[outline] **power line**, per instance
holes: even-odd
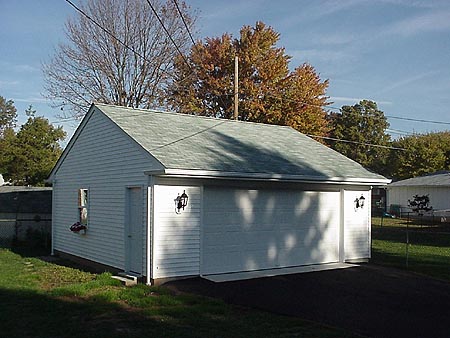
[[[384,115],[385,118],[403,120],[415,122],[426,123],[450,125],[450,122],[438,121],[434,120],[418,119],[403,117],[391,115]],[[292,99],[284,98],[278,96],[272,95],[270,95],[270,97],[293,102],[297,102],[302,104],[308,106],[316,107],[324,109],[338,110],[341,111],[342,107],[340,108],[324,104],[323,106],[309,103]],[[367,115],[367,117],[376,118],[382,119],[384,117],[379,116],[369,115]],[[229,94],[227,95],[231,95],[233,94]]]
[[[107,29],[100,24],[90,16],[84,11],[73,3],[73,2],[69,0],[65,0],[68,4],[72,6],[76,11],[85,17],[90,21],[113,39],[130,51],[143,60],[151,64],[151,61],[132,47],[128,45]],[[178,52],[183,58],[183,59],[191,71],[191,74],[189,74],[184,78],[181,79],[177,82],[182,83],[188,80],[190,75],[192,74],[192,70],[190,66],[184,56],[179,49],[169,34],[168,34],[170,39],[175,46]],[[167,34],[168,32],[152,5],[149,3],[150,6],[153,11],[162,25]],[[169,75],[173,75],[165,69],[159,69],[160,72]],[[90,104],[84,97],[80,97],[87,103]]]
[[[188,26],[180,9],[178,4],[177,0],[173,0],[174,3],[185,27],[188,33],[193,45],[195,45],[195,42]]]
[[[426,123],[439,124],[450,125],[450,122],[437,121],[433,120],[419,119],[408,118],[404,117],[400,117],[389,115],[384,115],[388,118],[403,120]]]
[[[174,2],[180,17],[191,40],[193,46],[195,46],[195,42],[189,28],[179,7],[177,0],[173,0],[173,3]],[[178,83],[183,82],[183,81],[188,79],[191,74],[194,74],[198,81],[199,82],[201,82],[200,76],[198,74],[196,70],[192,68],[183,54],[182,55],[180,51],[179,52],[188,68],[189,68],[190,72],[183,80],[179,81],[178,82]],[[175,46],[176,47],[177,47],[171,36],[171,35],[165,27],[163,23],[160,19],[157,13],[151,4],[149,0],[147,0],[147,1],[160,22],[165,31]],[[217,95],[218,99],[222,104],[222,106],[225,112],[225,106],[226,106],[221,96]],[[225,97],[228,94],[224,94]],[[220,106],[219,109],[220,111]]]
[[[382,148],[385,149],[398,150],[407,151],[407,149],[403,148],[388,146],[374,144],[362,142],[353,141],[341,139],[334,138],[321,136],[316,135],[304,134],[307,136],[314,138],[324,139],[329,140],[341,142],[346,143],[356,144],[369,146],[374,147]]]
[[[185,57],[181,52],[176,44],[172,38],[171,34],[168,31],[154,8],[151,4],[150,0],[146,0],[154,13],[158,19],[163,28],[174,45],[191,71],[194,72]],[[304,104],[304,105],[316,107],[324,109],[328,109],[341,111],[342,107],[337,107],[329,105],[325,105],[325,106],[313,104],[301,101],[283,98],[278,97],[273,95],[270,95],[274,98],[282,100],[287,100]],[[383,115],[387,118],[397,119],[418,122],[439,124],[443,124],[450,125],[450,122],[443,122],[435,121],[420,119],[416,119],[400,117],[389,115]],[[193,45],[196,45],[194,40],[187,24],[178,5],[177,0],[173,0],[174,3],[185,27],[187,32],[189,35]],[[197,73],[196,75],[198,80],[200,80]],[[235,95],[233,94],[224,94],[227,95]],[[379,117],[380,119],[383,117]]]
[[[175,47],[178,52],[183,59],[188,68],[192,71],[192,69],[186,58],[179,48],[175,41],[173,39],[169,31],[168,31],[159,15],[151,3],[150,0],[147,0],[147,2],[155,15],[160,23],[162,27],[168,36],[172,43]]]
[[[129,46],[124,42],[118,38],[112,33],[101,25],[81,9],[75,5],[72,1],[68,0],[64,0],[68,3],[76,10],[84,16],[98,27],[104,32],[118,42],[127,49],[129,50],[144,60],[148,62],[150,62],[148,59],[138,52],[133,48]]]
[[[229,119],[225,119],[210,127],[205,128],[199,131],[167,143],[160,146],[158,146],[149,150],[150,152],[153,151],[169,146],[195,136],[203,133],[207,131],[217,127],[225,123],[233,121],[234,120]]]
[[[390,133],[402,135],[414,135],[414,132],[410,132],[396,129],[391,128],[387,128],[386,131]]]
[[[95,20],[69,0],[64,0],[69,4],[77,11],[84,16],[103,31],[127,49],[144,60],[150,62],[147,58],[118,38],[106,28],[101,25]],[[147,2],[171,41],[187,66],[191,70],[191,74],[194,72],[199,80],[198,75],[192,68],[184,55],[180,50],[178,46],[173,39],[170,33],[165,26],[162,20],[149,0]],[[450,122],[421,119],[408,118],[390,115],[384,115],[386,118],[402,120],[423,123],[450,125]],[[329,105],[319,105],[301,101],[278,97],[272,94],[268,96],[282,100],[286,100],[303,104],[303,105],[325,109],[341,111],[342,107],[341,108]],[[173,0],[193,44],[195,45],[195,42],[180,9],[176,0]],[[190,74],[184,79],[180,80],[180,82],[187,80]],[[168,73],[167,72],[162,70],[162,72]],[[226,95],[233,95],[231,94],[223,94]],[[369,117],[375,117],[374,115]]]

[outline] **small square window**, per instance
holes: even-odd
[[[89,201],[89,193],[88,189],[79,189],[78,198],[79,219],[79,222],[83,225],[88,225],[88,221]]]

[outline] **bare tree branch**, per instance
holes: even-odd
[[[45,82],[45,96],[51,99],[56,107],[64,108],[64,115],[80,118],[86,113],[86,106],[93,102],[100,102],[135,107],[150,108],[156,105],[166,105],[165,90],[174,77],[173,62],[180,55],[171,40],[172,38],[180,52],[185,54],[189,51],[190,43],[189,33],[185,26],[185,21],[191,32],[195,22],[195,15],[183,1],[179,7],[182,12],[183,21],[173,1],[153,0],[152,5],[166,28],[167,33],[146,1],[136,0],[86,0],[77,8],[76,17],[68,20],[65,27],[67,42],[61,43],[56,49],[53,59],[42,66]]]

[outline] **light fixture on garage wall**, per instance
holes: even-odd
[[[184,210],[187,205],[188,201],[188,196],[185,192],[185,189],[181,195],[180,197],[179,193],[175,200],[175,212],[178,214],[182,213],[181,212],[181,210]]]
[[[354,202],[355,206],[355,210],[359,209],[360,208],[362,209],[364,206],[365,202],[365,198],[362,194],[359,198],[357,197]]]

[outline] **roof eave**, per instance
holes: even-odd
[[[146,171],[145,174],[150,175],[166,177],[191,178],[208,178],[221,179],[248,180],[282,182],[320,183],[337,184],[362,185],[386,185],[392,181],[388,179],[362,178],[354,178],[332,177],[318,176],[298,175],[282,174],[260,173],[230,172],[206,170],[184,169],[165,169],[163,170]]]

